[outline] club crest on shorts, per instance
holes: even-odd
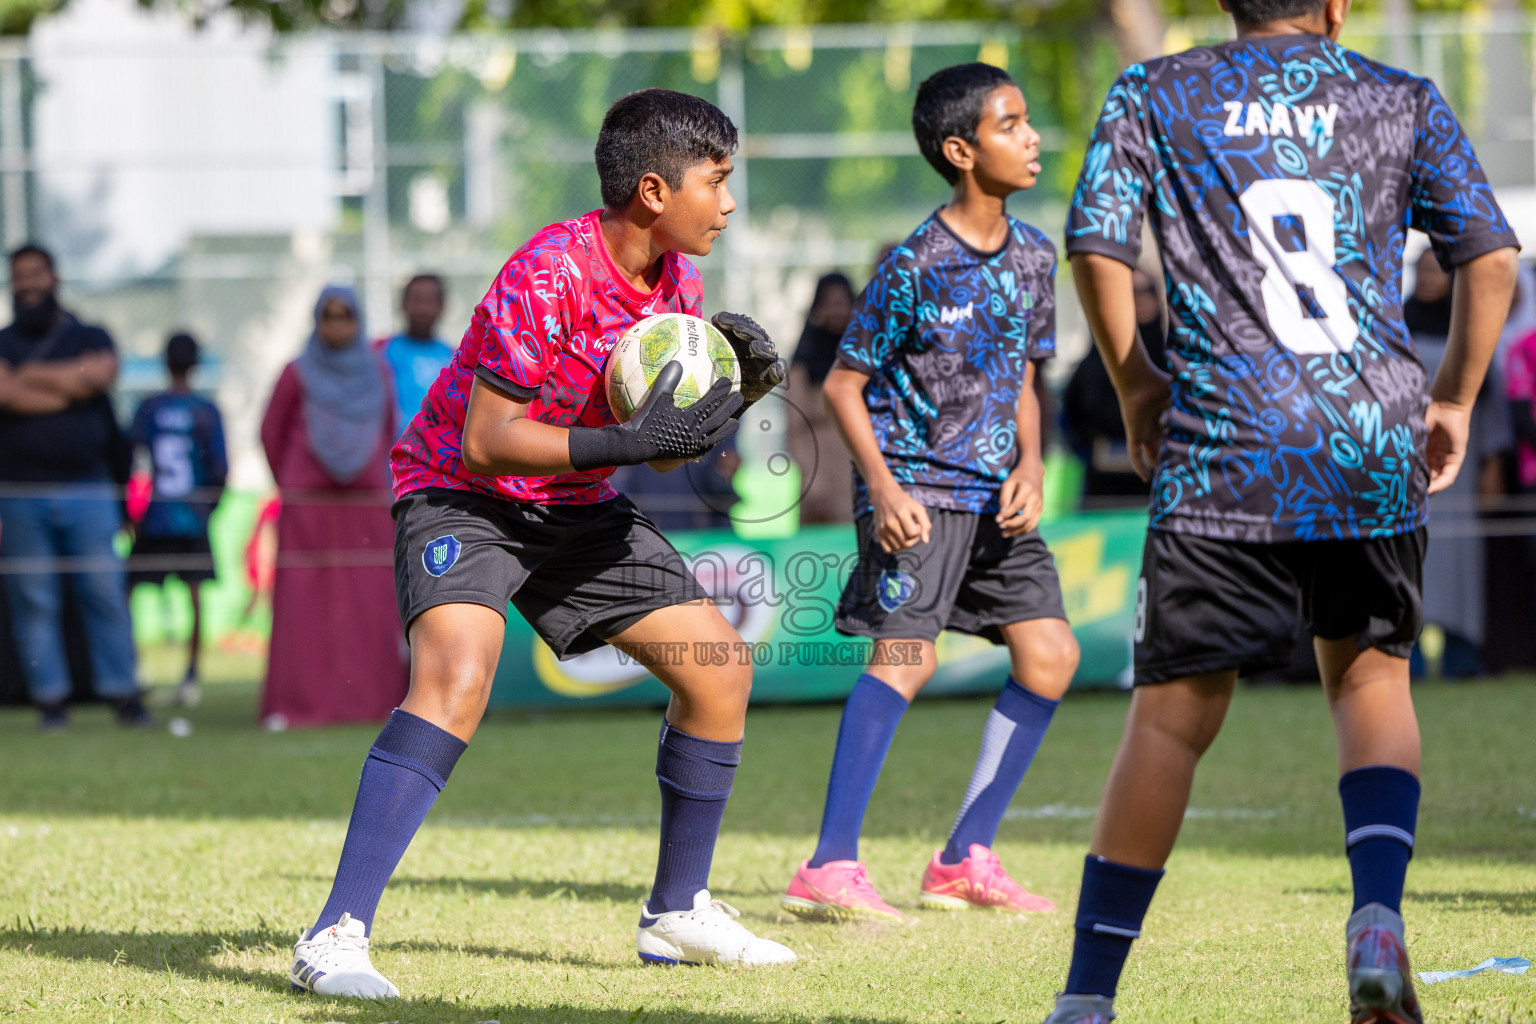
[[[882,572],[878,581],[878,589],[877,598],[882,608],[888,612],[893,612],[912,598],[916,591],[917,581],[913,575],[903,570],[897,569]]]
[[[434,577],[441,577],[457,562],[462,549],[461,543],[451,534],[428,541],[423,553],[423,564],[426,571]]]

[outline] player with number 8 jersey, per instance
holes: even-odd
[[[1069,215],[1065,249],[1138,263],[1144,214],[1157,234],[1169,298],[1167,361],[1175,383],[1151,508],[1155,528],[1254,542],[1381,536],[1411,531],[1425,524],[1424,424],[1419,412],[1426,380],[1402,321],[1402,248],[1409,226],[1425,232],[1445,268],[1516,242],[1466,136],[1433,82],[1377,63],[1316,34],[1250,37],[1132,65],[1114,83],[1095,127]]]
[[[1065,232],[1075,286],[1119,398],[1134,466],[1154,484],[1135,625],[1135,693],[1084,866],[1071,968],[1048,1024],[1108,1024],[1120,975],[1183,821],[1196,764],[1219,730],[1239,675],[1288,663],[1303,629],[1310,630],[1338,741],[1339,784],[1355,900],[1344,932],[1351,1024],[1420,1024],[1400,913],[1418,811],[1420,746],[1406,660],[1422,624],[1422,569],[1430,495],[1455,479],[1465,450],[1470,412],[1510,303],[1517,243],[1459,123],[1433,84],[1337,45],[1350,0],[1220,0],[1235,20],[1237,39],[1132,65],[1113,84],[1088,147]],[[1445,358],[1431,384],[1406,332],[1401,303],[1403,252],[1408,229],[1423,231],[1443,267],[1455,271],[1453,320]],[[1144,217],[1158,244],[1170,305],[1166,369],[1154,366],[1137,340],[1131,270],[1140,255]]]
[[[1460,124],[1432,82],[1370,60],[1318,35],[1237,39],[1131,66],[1112,86],[1091,140],[1066,227],[1068,254],[1097,253],[1134,265],[1140,255],[1142,216],[1151,216],[1166,273],[1170,320],[1167,355],[1174,386],[1165,442],[1155,479],[1152,513],[1158,528],[1210,537],[1259,542],[1378,536],[1412,531],[1427,521],[1421,406],[1426,380],[1404,327],[1399,286],[1407,228],[1423,231],[1447,268],[1516,242]]]

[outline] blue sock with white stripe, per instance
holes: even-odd
[[[1134,939],[1139,937],[1142,922],[1164,871],[1141,869],[1090,855],[1086,858],[1076,919],[1074,949],[1065,987],[1065,994],[1094,994],[1112,998]]]
[[[365,761],[345,841],[330,895],[310,935],[336,924],[343,912],[362,922],[369,931],[382,893],[398,862],[424,820],[467,745],[452,734],[415,715],[396,709],[375,741]]]
[[[991,848],[1005,811],[1034,759],[1059,702],[1032,693],[1010,676],[986,722],[980,750],[970,783],[941,858],[942,864],[959,864],[969,853],[970,845],[977,844]]]
[[[1339,787],[1346,829],[1346,846],[1354,887],[1354,911],[1371,902],[1380,903],[1400,914],[1407,867],[1412,854],[1421,783],[1410,773],[1395,766],[1377,765],[1351,770],[1340,778]]]

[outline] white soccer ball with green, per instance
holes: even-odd
[[[740,372],[732,346],[717,328],[701,318],[679,313],[664,313],[648,317],[631,326],[614,345],[606,360],[604,371],[606,395],[613,413],[619,422],[627,422],[646,398],[655,379],[669,362],[675,360],[682,364],[683,374],[674,394],[677,408],[689,407],[721,377],[729,378],[732,392],[740,392]]]

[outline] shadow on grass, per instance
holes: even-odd
[[[1482,913],[1491,910],[1513,916],[1529,917],[1536,914],[1536,891],[1506,891],[1470,890],[1450,892],[1417,891],[1410,889],[1404,892],[1404,903],[1424,903],[1447,909]],[[1291,888],[1284,891],[1288,894],[1309,895],[1333,897],[1351,895],[1352,891],[1348,886],[1336,885],[1332,886]]]
[[[426,892],[478,894],[487,893],[505,898],[555,902],[609,902],[625,906],[636,906],[650,894],[650,887],[608,882],[512,878],[474,878],[452,877],[414,878],[408,877],[393,877],[389,883],[389,891],[406,890]],[[739,886],[717,892],[724,899],[778,896],[784,889],[763,878],[758,887]],[[331,875],[322,876],[289,874],[280,876],[291,880],[328,886],[332,880]]]
[[[488,893],[512,899],[525,899],[555,902],[565,900],[580,902],[604,901],[622,904],[637,904],[650,893],[648,887],[606,882],[512,878],[462,878],[456,877],[414,878],[408,877],[394,877],[389,884],[391,890],[415,890],[425,892],[447,892]],[[312,880],[329,882],[329,877],[321,879],[317,876]]]
[[[0,949],[17,951],[32,957],[95,962],[190,980],[219,980],[291,996],[286,1019],[347,1024],[377,1024],[381,1019],[404,1024],[477,1024],[488,1021],[524,1024],[745,1024],[762,1019],[760,1015],[693,1011],[668,1004],[668,997],[657,991],[653,1002],[608,1009],[447,998],[402,999],[383,1002],[339,1000],[291,992],[287,974],[280,969],[231,968],[214,962],[220,955],[257,954],[277,965],[287,965],[294,935],[290,930],[273,928],[264,921],[246,930],[187,932],[107,932],[76,928],[33,928],[26,924],[0,930]],[[455,953],[588,968],[646,971],[664,983],[667,969],[648,970],[636,962],[625,967],[588,958],[511,949],[416,941],[385,945],[392,950]],[[814,1018],[774,1017],[785,1024],[883,1024],[875,1018],[819,1015]]]
[[[263,920],[256,928],[234,931],[175,932],[103,932],[73,927],[35,929],[27,925],[0,930],[0,949],[18,950],[29,956],[100,962],[157,974],[171,973],[188,978],[216,978],[270,989],[289,990],[289,976],[281,970],[233,968],[216,963],[217,956],[257,953],[277,965],[288,965],[297,933],[291,929],[274,929]],[[584,968],[614,968],[614,963],[580,955],[560,955],[545,951],[428,940],[381,942],[374,948],[407,953],[447,953],[495,959],[500,958]]]
[[[398,1024],[483,1024],[488,1021],[497,1021],[501,1024],[754,1024],[766,1018],[758,1014],[687,1010],[668,1003],[665,997],[659,996],[653,1003],[608,1009],[519,1003],[498,1005],[492,1003],[472,1006],[449,1000],[403,1000],[370,1007],[347,1003],[327,1003],[310,1011],[304,1010],[306,1020],[339,1024],[378,1024],[381,1015]],[[771,1019],[780,1024],[888,1024],[888,1019],[852,1016],[818,1014],[814,1018],[774,1014]]]
[[[1430,903],[1447,909],[1483,912],[1492,909],[1507,915],[1528,917],[1536,914],[1536,891],[1511,892],[1478,890],[1469,890],[1458,892],[1406,892],[1405,901]]]

